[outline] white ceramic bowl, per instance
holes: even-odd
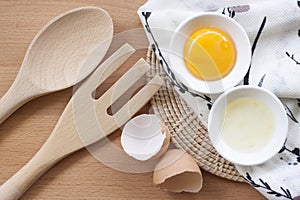
[[[169,57],[170,67],[172,71],[181,83],[185,85],[195,92],[207,94],[213,94],[220,93],[238,84],[246,74],[250,65],[251,57],[251,47],[248,36],[242,27],[234,20],[224,15],[211,12],[207,12],[202,14],[190,17],[184,21],[178,26],[171,39]],[[229,74],[221,79],[214,81],[204,81],[199,79],[192,75],[185,65],[183,57],[184,53],[184,47],[189,35],[199,28],[206,28],[216,28],[225,32],[230,36],[234,43],[236,48],[236,61],[233,68]]]
[[[261,164],[271,158],[280,151],[283,146],[287,136],[288,126],[288,121],[286,113],[284,108],[281,102],[274,94],[267,90],[263,88],[255,86],[238,86],[227,91],[220,95],[214,103],[211,110],[209,114],[208,123],[208,127],[209,137],[213,145],[220,155],[233,163],[246,166],[255,165]],[[231,147],[225,142],[221,136],[221,129],[222,129],[226,105],[232,101],[243,97],[247,97],[255,99],[267,105],[272,112],[274,117],[274,131],[270,139],[261,150],[251,153],[245,153],[238,151]],[[258,119],[261,116],[257,116]]]

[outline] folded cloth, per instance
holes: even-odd
[[[159,59],[167,74],[174,84],[174,88],[185,100],[188,104],[195,112],[202,122],[207,126],[207,117],[214,100],[218,96],[211,96],[195,94],[190,91],[176,80],[174,74],[170,71],[168,57],[171,36],[178,25],[188,17],[207,11],[212,11],[224,14],[236,20],[246,31],[249,37],[252,47],[252,59],[250,69],[248,73],[240,84],[258,85],[268,89],[280,97],[289,118],[289,131],[287,140],[285,145],[279,153],[270,160],[261,165],[248,167],[242,166],[236,166],[241,175],[254,187],[269,199],[293,199],[300,198],[300,109],[300,15],[300,0],[292,0],[288,1],[282,0],[250,0],[246,3],[240,0],[229,0],[225,1],[209,0],[147,0],[149,1],[138,10],[139,15],[150,43],[155,50]]]

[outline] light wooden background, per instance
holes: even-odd
[[[264,199],[258,192],[245,183],[237,183],[219,178],[203,171],[204,181],[204,186],[201,192],[197,194],[173,194],[162,191],[152,185],[152,174],[129,174],[116,171],[107,167],[100,163],[85,150],[82,150],[59,163],[31,187],[22,199],[106,199],[203,199]],[[0,0],[0,95],[1,97],[11,84],[17,74],[26,50],[33,37],[42,26],[57,14],[81,6],[91,5],[101,7],[108,11],[113,19],[116,33],[141,27],[136,11],[146,0],[132,0],[128,1],[108,0]],[[72,93],[72,88],[39,98],[25,105],[15,113],[0,126],[0,183],[2,183],[12,175],[32,157],[49,136]],[[102,88],[103,91],[110,86],[134,61],[130,61],[112,77],[108,80]],[[146,50],[137,52],[136,59],[140,56],[145,57]],[[118,142],[119,130],[111,139]],[[141,112],[146,112],[150,109],[148,104]]]

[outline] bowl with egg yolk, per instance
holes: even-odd
[[[207,94],[215,94],[220,93],[238,84],[246,74],[250,65],[251,59],[251,46],[247,34],[241,26],[234,20],[224,15],[212,12],[207,12],[190,17],[182,22],[175,31],[171,39],[169,57],[170,67],[176,78],[183,84],[195,92]]]

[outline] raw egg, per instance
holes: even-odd
[[[269,143],[272,138],[274,131],[274,125],[275,125],[273,113],[267,105],[253,98],[246,97],[242,97],[235,100],[231,102],[226,106],[224,123],[222,131],[222,136],[225,142],[231,147],[238,151],[248,153],[258,152],[262,149]]]
[[[273,93],[266,89],[256,86],[244,85],[228,89],[215,100],[208,117],[208,134],[213,146],[214,146],[219,154],[224,158],[235,164],[246,166],[258,165],[264,163],[278,153],[286,141],[288,129],[288,118],[283,104]]]
[[[236,59],[236,49],[233,41],[229,35],[223,31],[215,28],[200,28],[192,33],[189,37],[185,45],[184,50],[184,58],[185,64],[189,71],[196,77],[203,80],[208,81],[212,81],[220,79],[224,77],[233,69]]]

